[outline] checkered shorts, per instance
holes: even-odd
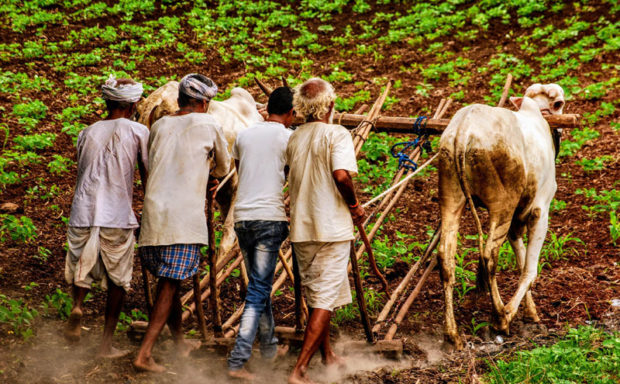
[[[140,253],[141,261],[152,274],[158,277],[163,277],[178,280],[183,280],[197,273],[200,260],[200,251],[201,245],[197,244],[174,244],[163,246],[150,246],[140,247]]]

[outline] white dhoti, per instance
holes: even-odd
[[[123,287],[125,291],[129,290],[132,277],[135,239],[133,233],[133,229],[91,227],[85,228],[69,227],[67,233],[68,248],[65,269],[65,278],[68,283],[85,288],[90,288],[93,282],[100,281],[103,289],[107,289],[107,282],[106,275],[117,286]]]
[[[337,307],[351,303],[352,299],[347,270],[350,254],[350,241],[342,241],[338,242],[299,242],[293,243],[295,254],[298,260],[301,282],[304,289],[307,302],[309,307],[332,311]]]

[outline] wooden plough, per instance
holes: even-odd
[[[353,347],[361,346],[375,352],[380,352],[388,356],[397,357],[402,353],[402,342],[393,339],[398,328],[438,261],[433,252],[439,242],[440,226],[436,228],[422,257],[414,264],[392,292],[372,326],[365,305],[361,279],[356,271],[358,262],[365,253],[372,255],[367,249],[379,229],[405,191],[411,179],[435,159],[436,154],[414,171],[402,167],[394,177],[389,188],[378,196],[362,205],[368,209],[372,205],[376,206],[368,214],[366,221],[358,229],[358,233],[351,247],[351,262],[359,307],[367,338],[366,342],[347,343]],[[229,253],[216,262],[210,250],[209,255],[210,272],[202,281],[195,277],[194,288],[181,297],[184,308],[183,321],[187,320],[197,309],[199,327],[206,339],[204,316],[199,304],[210,298],[211,323],[215,333],[206,345],[221,350],[230,348],[233,344],[244,305],[238,306],[231,316],[222,323],[217,297],[219,288],[236,268],[241,268],[244,259],[236,245]],[[358,154],[372,129],[393,133],[412,133],[412,127],[417,124],[417,118],[380,116],[380,110],[390,90],[390,82],[366,115],[362,114],[366,106],[353,113],[335,113],[334,122],[352,129],[355,152]],[[295,261],[290,243],[285,241],[276,268],[272,296],[281,288],[288,278],[295,288],[295,327],[276,327],[276,333],[283,342],[301,342],[303,338],[303,325],[309,311],[303,299]],[[421,142],[407,155],[417,164],[422,154],[422,144],[428,135],[440,135],[451,120],[443,118],[452,103],[452,99],[441,99],[433,117],[425,120],[422,126],[417,131],[421,136]],[[552,128],[575,127],[578,122],[579,114],[544,116]],[[505,104],[512,79],[509,74],[499,106]],[[414,287],[410,290],[414,277],[424,265],[424,272]],[[257,80],[259,86],[267,95],[272,91],[268,86]],[[371,230],[366,234],[365,229],[372,223]],[[356,250],[354,244],[362,241]],[[136,324],[136,329],[145,326]],[[299,125],[304,121],[296,121]],[[382,278],[379,272],[377,277]]]

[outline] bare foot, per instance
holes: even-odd
[[[346,367],[346,359],[341,357],[337,355],[332,352],[322,359],[322,363],[327,366],[338,366],[339,370]]]
[[[120,358],[125,356],[129,354],[130,352],[129,350],[125,350],[117,349],[111,346],[107,348],[102,347],[99,351],[97,355],[98,358],[113,359]]]
[[[78,308],[74,308],[69,316],[68,322],[64,331],[64,336],[68,341],[76,342],[80,340],[81,332],[81,319],[83,315],[82,310]]]
[[[166,371],[165,367],[156,363],[152,357],[145,359],[146,360],[138,359],[134,360],[133,364],[136,369],[143,371],[153,372],[158,373],[162,373]]]
[[[289,376],[288,381],[289,384],[318,384],[308,378],[304,375],[296,372],[297,371],[293,371],[293,373]]]
[[[288,353],[289,349],[289,345],[278,345],[277,348],[276,353],[273,357],[269,358],[264,358],[265,361],[270,362],[274,362],[282,358]]]
[[[284,357],[288,352],[289,350],[289,345],[278,345],[276,354],[276,358]]]
[[[248,371],[244,368],[242,368],[238,370],[229,370],[228,372],[228,376],[232,378],[237,379],[248,381],[252,381],[255,380],[256,376]]]
[[[179,356],[184,357],[188,357],[191,352],[200,348],[201,344],[201,340],[191,339],[182,339],[182,341],[177,342],[176,346]]]

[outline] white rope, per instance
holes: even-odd
[[[379,195],[370,200],[362,205],[363,208],[365,208],[377,201],[381,199],[387,194],[401,186],[404,183],[416,175],[426,167],[438,156],[439,152],[438,152],[426,162],[415,171],[404,178],[396,184],[383,192]]]

